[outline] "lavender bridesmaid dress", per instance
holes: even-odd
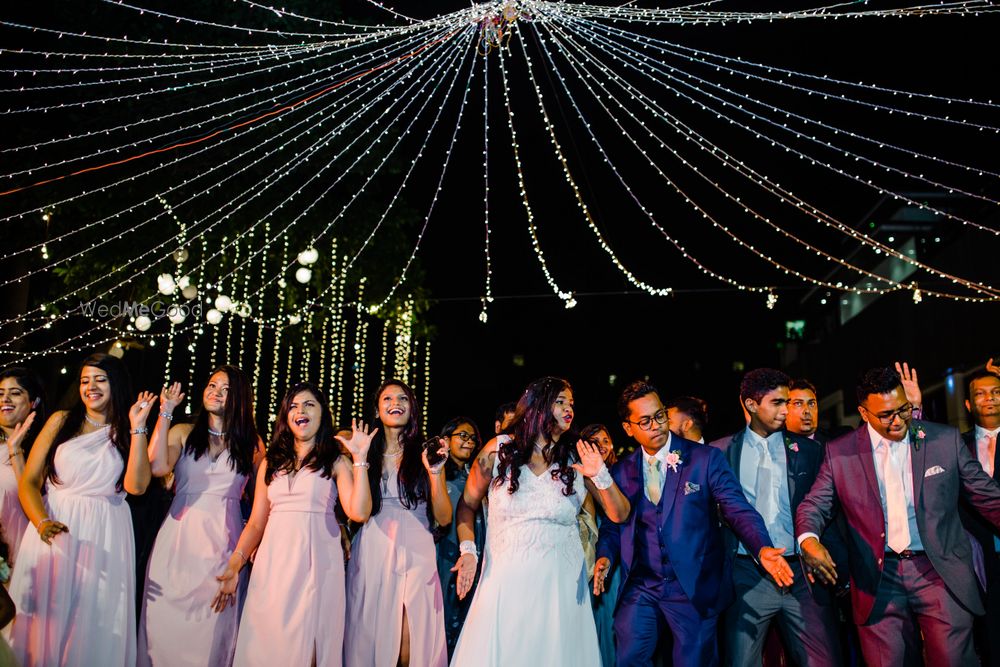
[[[406,508],[398,496],[397,469],[391,468],[382,484],[382,510],[366,522],[355,539],[348,571],[348,634],[345,646],[345,667],[395,667],[398,659],[402,626],[402,614],[405,606],[409,627],[411,667],[444,667],[448,662],[444,623],[443,598],[437,569],[435,545],[430,531],[426,505],[422,502],[414,509]]]
[[[49,517],[65,524],[70,531],[54,536],[51,546],[44,543],[35,530],[27,531],[22,540],[9,591],[18,611],[10,631],[10,643],[18,660],[24,666],[132,667],[136,660],[135,586],[135,554],[131,516],[123,493],[115,488],[125,465],[106,428],[67,440],[55,451],[54,466],[61,483],[47,482],[44,501]]]
[[[229,450],[224,450],[215,462],[207,452],[197,460],[185,449],[175,465],[176,494],[166,518],[159,531],[149,560],[138,643],[138,665],[208,665],[223,667],[231,665],[235,648],[238,622],[237,607],[230,606],[220,614],[209,606],[220,586],[215,576],[223,571],[242,531],[240,500],[248,478],[231,469]]]
[[[342,665],[345,607],[345,571],[338,524],[334,512],[337,496],[336,480],[322,477],[320,472],[304,468],[292,475],[277,473],[266,489],[270,510],[265,531],[254,562],[239,631],[234,664],[272,667],[276,665],[337,666]]]

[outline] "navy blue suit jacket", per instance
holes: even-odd
[[[728,524],[756,557],[761,548],[773,546],[761,517],[747,501],[739,484],[723,453],[715,448],[672,436],[667,444],[670,451],[679,451],[681,460],[676,472],[666,468],[662,494],[662,523],[659,528],[668,552],[669,561],[683,590],[701,616],[706,617],[717,615],[731,603],[733,596],[731,569],[719,528],[718,514],[722,515]],[[642,449],[638,449],[613,467],[612,474],[622,493],[629,499],[632,508],[627,521],[619,525],[606,520],[601,526],[597,554],[622,567],[620,594],[628,584],[635,556],[634,535],[637,509],[644,486]]]

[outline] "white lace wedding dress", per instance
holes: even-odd
[[[488,522],[482,575],[451,662],[452,667],[535,665],[585,667],[602,667],[577,519],[586,491],[582,476],[577,472],[574,495],[564,496],[564,482],[552,478],[552,467],[536,477],[526,465],[521,471],[518,490],[513,494],[508,493],[508,483],[491,485],[488,495],[490,511]]]

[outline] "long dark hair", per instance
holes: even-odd
[[[282,400],[275,424],[275,429],[266,455],[267,465],[264,482],[269,485],[278,472],[290,473],[295,471],[296,457],[294,437],[288,425],[288,415],[293,401],[300,392],[310,392],[319,404],[321,409],[320,426],[315,438],[315,445],[302,462],[302,466],[321,473],[322,477],[331,478],[334,464],[341,451],[334,438],[335,430],[328,402],[320,387],[310,382],[300,382],[289,388]]]
[[[14,379],[18,384],[27,393],[29,402],[34,406],[30,410],[35,412],[35,417],[31,427],[22,442],[21,447],[24,452],[25,459],[27,459],[31,447],[38,435],[47,418],[47,402],[43,384],[37,374],[27,368],[19,367],[8,367],[0,371],[0,381],[9,378]],[[37,406],[33,405],[37,401]]]
[[[54,461],[57,450],[60,445],[74,437],[80,432],[86,413],[85,407],[79,397],[79,380],[85,367],[100,368],[107,376],[110,388],[110,393],[106,423],[110,425],[109,438],[122,457],[123,463],[127,463],[130,440],[130,424],[128,414],[133,396],[130,376],[124,362],[110,354],[96,353],[84,359],[77,374],[78,382],[76,397],[47,454],[45,464],[45,475],[53,484],[61,484],[55,469]],[[122,491],[125,471],[123,465],[123,470],[116,485],[117,491]]]
[[[253,417],[253,403],[251,385],[245,373],[236,366],[222,365],[213,370],[208,376],[209,380],[217,373],[221,372],[226,374],[229,384],[223,415],[225,437],[230,457],[230,468],[241,475],[250,476],[253,471],[253,458],[258,445],[258,434]],[[202,406],[197,413],[192,430],[186,439],[185,449],[197,460],[209,451],[208,413]]]
[[[476,446],[473,450],[473,456],[474,458],[481,443],[481,436],[477,425],[472,419],[462,416],[457,416],[445,423],[440,432],[439,437],[447,439],[460,425],[467,424],[472,428],[476,441]],[[452,459],[449,454],[445,464],[445,472],[447,480],[453,480],[459,471],[459,467]]]
[[[408,399],[410,408],[409,420],[398,438],[403,449],[397,482],[399,495],[404,506],[412,510],[421,502],[426,502],[429,497],[429,486],[422,459],[422,442],[419,415],[419,407],[415,394],[408,385],[397,379],[390,379],[382,383],[373,396],[374,422],[379,430],[373,439],[368,454],[368,474],[372,500],[372,516],[378,514],[382,506],[381,476],[383,469],[383,457],[386,447],[385,428],[379,417],[379,400],[384,391],[390,387],[396,386],[402,389]]]
[[[513,435],[511,440],[502,444],[498,450],[498,474],[495,482],[499,484],[509,479],[508,493],[514,494],[519,487],[519,478],[522,466],[530,462],[536,439],[542,438],[546,445],[545,459],[548,464],[558,464],[551,472],[551,478],[561,480],[565,486],[563,494],[567,496],[573,495],[576,472],[571,466],[577,459],[574,447],[577,437],[568,431],[562,434],[557,441],[552,439],[557,425],[552,408],[561,391],[572,391],[570,384],[564,379],[553,377],[545,377],[530,383],[519,401],[512,422],[506,431]]]

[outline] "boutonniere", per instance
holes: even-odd
[[[795,453],[799,453],[799,448],[798,444],[794,441],[786,434],[784,437],[784,443],[787,448],[791,451]]]
[[[913,442],[914,449],[918,451],[923,444],[926,438],[926,434],[922,427],[918,426],[911,430],[911,439]]]
[[[680,455],[681,454],[680,450],[673,450],[667,454],[664,461],[666,466],[676,473],[678,465],[682,464],[683,462]]]

